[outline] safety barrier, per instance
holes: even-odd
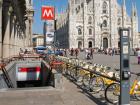
[[[51,68],[50,63],[52,62],[52,58],[48,56],[34,55],[27,55],[27,53],[24,57],[23,55],[21,60],[21,57],[17,56],[13,56],[12,58],[7,58],[6,60],[6,58],[1,61],[0,65],[3,64],[5,65],[6,69],[3,73],[3,71],[1,71],[1,66],[0,69],[0,89],[11,87],[17,88],[18,87],[17,83],[18,79],[17,80],[18,76],[20,79],[20,74],[19,76],[15,75],[18,74],[15,72],[19,70],[17,69],[24,66],[25,67],[36,67],[38,65],[40,68],[41,66],[40,78],[40,82],[41,86],[52,86],[58,89],[61,89],[62,87],[62,73],[57,70],[54,70],[57,69],[58,63],[54,62],[53,63],[55,66],[55,68],[53,69]],[[31,75],[27,75],[27,72],[25,77],[25,75],[24,74],[24,78],[22,74],[23,79],[25,79],[26,76],[29,80],[31,77],[28,77]],[[10,83],[13,83],[14,86],[9,86],[11,85]],[[23,81],[19,82],[21,81],[18,82],[19,84]],[[37,77],[36,75],[35,77]],[[7,76],[8,75],[10,76]],[[9,81],[10,79],[10,82]]]

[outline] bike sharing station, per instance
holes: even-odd
[[[120,28],[119,32],[120,30],[120,77],[121,75],[120,82],[120,95],[119,104],[122,105],[130,105],[130,96],[129,92],[130,88],[130,63],[129,65],[130,61],[130,45],[129,40],[130,32],[128,28]]]

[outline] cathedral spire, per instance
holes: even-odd
[[[136,17],[137,15],[137,10],[136,3],[134,3],[136,4],[132,3],[132,14],[131,12],[132,17]]]
[[[127,1],[123,0],[122,9],[123,15],[127,14],[126,13],[126,2]]]
[[[134,9],[134,16],[137,16],[137,7],[135,2]]]
[[[134,16],[134,3],[132,1],[132,5],[131,16]]]
[[[123,7],[126,11],[126,0],[123,0]]]

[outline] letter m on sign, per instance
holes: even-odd
[[[54,11],[54,7],[46,6],[42,6],[42,14],[41,19],[44,20],[54,20],[55,18],[55,16],[54,13],[55,15]]]

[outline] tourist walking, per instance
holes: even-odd
[[[78,49],[75,49],[75,55],[77,59],[77,57],[79,52]]]
[[[90,58],[93,59],[93,49],[91,47],[90,52]]]
[[[138,64],[140,64],[140,48],[137,52],[137,54]]]
[[[72,57],[74,53],[74,49],[72,47],[71,51],[71,55]]]
[[[67,49],[64,49],[64,54],[66,58],[67,56]]]

